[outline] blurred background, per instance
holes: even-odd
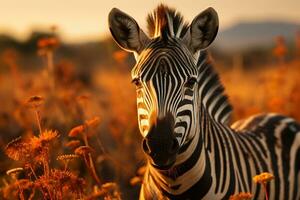
[[[6,174],[7,170],[22,165],[20,161],[15,162],[5,155],[5,146],[16,137],[30,138],[39,134],[39,127],[36,121],[35,111],[38,111],[42,129],[57,130],[60,136],[53,146],[50,157],[52,169],[62,167],[55,158],[59,155],[73,153],[67,144],[74,139],[68,135],[72,128],[84,124],[88,124],[86,120],[100,119],[100,123],[92,127],[89,146],[94,149],[93,157],[97,172],[102,182],[117,182],[122,199],[136,199],[138,195],[140,168],[146,163],[140,147],[141,136],[138,132],[135,99],[135,87],[131,83],[130,71],[135,62],[133,56],[121,50],[114,42],[109,33],[107,22],[108,13],[114,6],[133,16],[146,33],[146,15],[162,2],[177,9],[189,22],[206,7],[214,7],[219,15],[220,28],[218,36],[212,46],[208,49],[210,57],[224,84],[234,108],[233,121],[261,112],[278,112],[295,118],[300,121],[300,1],[294,0],[281,1],[277,0],[254,0],[247,2],[235,0],[229,1],[199,1],[185,0],[145,1],[131,0],[127,1],[67,0],[63,1],[47,0],[7,1],[1,0],[0,18],[0,167],[0,197],[4,198],[5,188],[11,185],[11,181]],[[88,174],[83,162],[77,161],[69,167],[73,171],[88,182],[84,193],[95,191],[95,182]],[[44,102],[35,109],[28,108],[28,99],[33,96],[40,96]],[[78,137],[79,141],[86,145],[84,138]]]

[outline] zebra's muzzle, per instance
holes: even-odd
[[[152,163],[155,167],[160,168],[167,169],[173,165],[176,159],[176,156],[179,150],[179,144],[175,136],[174,131],[174,120],[172,115],[168,114],[167,116],[157,120],[155,124],[151,127],[149,132],[146,137],[143,141],[142,146],[144,151],[151,159]]]
[[[170,144],[172,145],[168,145],[166,141],[153,141],[145,139],[144,139],[142,144],[144,152],[145,152],[150,159],[152,165],[157,168],[162,170],[166,170],[170,168],[175,162],[177,153],[178,153],[179,145],[176,139]]]

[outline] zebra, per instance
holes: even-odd
[[[143,135],[142,148],[147,158],[146,170],[138,199],[229,199],[231,195],[241,192],[251,192],[254,199],[264,199],[264,192],[262,186],[253,182],[252,177],[263,172],[268,172],[273,174],[275,178],[266,186],[271,199],[291,200],[300,198],[300,125],[294,119],[273,113],[259,114],[237,122],[230,126],[232,107],[225,93],[224,88],[207,54],[206,48],[212,43],[217,34],[219,25],[217,12],[210,7],[203,11],[194,18],[190,24],[185,22],[182,15],[176,10],[161,3],[147,18],[148,34],[143,31],[132,17],[118,9],[114,7],[110,12],[108,18],[110,32],[115,41],[122,49],[134,53],[136,64],[131,71],[132,81],[136,86],[139,131]]]

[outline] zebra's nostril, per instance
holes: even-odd
[[[172,154],[177,152],[179,149],[179,144],[176,138],[175,137],[172,141],[169,151],[169,153],[173,153]]]
[[[165,155],[165,153],[170,154],[174,154],[178,152],[179,148],[179,144],[176,138],[175,138],[170,141],[165,141],[155,142],[147,139],[143,139],[142,143],[142,147],[144,152],[152,157],[153,156],[155,152],[161,154],[161,155]],[[155,145],[155,149],[154,147]]]

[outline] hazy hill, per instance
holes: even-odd
[[[272,59],[271,49],[274,45],[274,36],[282,35],[289,41],[293,41],[295,37],[295,33],[300,29],[300,24],[283,22],[276,21],[278,22],[265,22],[239,23],[225,30],[219,32],[216,40],[213,44],[214,55],[218,60],[231,65],[232,57],[238,52],[239,55],[243,55],[245,65],[249,64],[266,63]],[[93,41],[73,44],[61,42],[60,47],[56,50],[55,55],[56,60],[64,59],[73,61],[79,69],[84,69],[102,67],[110,67],[118,62],[114,57],[114,52],[121,49],[113,42],[111,36],[100,41]],[[39,68],[42,64],[42,59],[37,56],[37,41],[41,38],[49,37],[50,33],[37,31],[33,31],[31,35],[26,40],[21,41],[9,35],[0,34],[0,71],[3,69],[1,59],[2,52],[10,48],[15,49],[19,55],[19,62],[24,69]],[[127,62],[131,62],[134,59],[130,56],[125,58]]]
[[[248,23],[242,22],[237,24],[224,30],[219,32],[218,36],[215,42],[215,47],[225,50],[235,50],[248,49],[254,47],[261,47],[272,46],[274,43],[274,38],[279,35],[283,36],[289,41],[294,40],[296,32],[300,30],[300,24],[294,23],[276,21],[270,22],[272,21],[266,21],[264,22],[246,22]]]

